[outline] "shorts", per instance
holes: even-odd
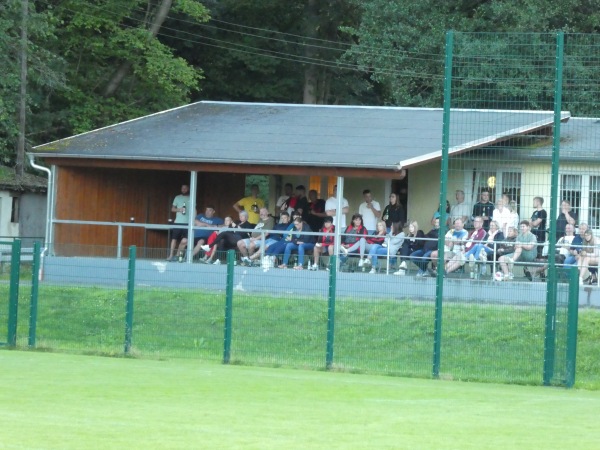
[[[176,240],[178,241],[185,238],[187,239],[187,236],[188,232],[187,228],[180,228],[176,227],[178,228],[171,228],[170,232],[171,234],[171,238],[172,240]]]

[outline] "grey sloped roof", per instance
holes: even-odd
[[[203,101],[35,147],[33,153],[42,156],[73,158],[96,158],[202,162],[209,163],[370,168],[395,170],[429,161],[441,157],[443,109],[390,107],[332,106],[217,102]],[[552,124],[552,112],[481,110],[453,110],[451,114],[451,151],[460,152],[502,140],[511,135],[529,132]]]

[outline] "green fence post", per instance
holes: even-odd
[[[32,274],[31,283],[30,305],[29,326],[28,346],[31,348],[35,348],[36,343],[37,309],[38,305],[39,275],[40,266],[41,246],[39,241],[34,241],[33,252]]]
[[[436,287],[433,357],[432,376],[438,379],[441,363],[442,316],[444,268],[444,239],[446,231],[446,204],[447,188],[448,166],[448,154],[450,134],[450,118],[451,96],[454,33],[450,30],[446,35],[446,52],[445,69],[444,92],[443,127],[442,146],[442,154],[440,178],[440,223],[438,243],[438,270]]]
[[[225,312],[224,335],[224,343],[223,364],[229,364],[230,360],[231,352],[232,326],[233,289],[234,277],[234,271],[235,253],[232,249],[227,252],[227,269],[226,292]]]
[[[333,364],[334,348],[335,309],[337,266],[336,262],[337,256],[331,255],[329,262],[329,279],[328,302],[327,334],[326,357],[326,369],[330,370]]]
[[[135,280],[136,254],[136,246],[129,246],[129,253],[128,272],[127,293],[126,312],[125,321],[125,332],[124,353],[129,354],[131,350],[133,326],[134,304]]]
[[[550,220],[549,238],[548,267],[545,327],[543,385],[550,385],[554,373],[555,355],[555,338],[557,284],[558,273],[555,262],[555,246],[556,220]],[[558,188],[558,175],[560,160],[560,135],[562,100],[562,72],[563,66],[564,32],[558,32],[556,39],[555,89],[554,108],[554,120],[551,179],[551,189],[550,218],[557,218]]]
[[[566,365],[566,376],[565,383],[566,387],[573,387],[575,382],[576,368],[576,352],[577,342],[578,320],[579,296],[579,273],[577,267],[572,267],[569,272],[569,294],[567,316],[567,332]]]
[[[12,244],[11,257],[10,287],[9,292],[9,304],[8,323],[7,344],[10,346],[16,346],[17,336],[18,303],[19,290],[20,274],[21,241],[20,239],[15,239]]]

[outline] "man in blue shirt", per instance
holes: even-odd
[[[193,258],[201,251],[201,246],[205,244],[212,233],[216,231],[214,228],[222,226],[224,223],[223,219],[215,216],[215,210],[213,206],[207,206],[205,210],[204,214],[198,214],[195,219],[194,223],[195,227],[201,227],[201,229],[194,229],[194,241]]]

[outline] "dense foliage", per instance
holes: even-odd
[[[541,0],[453,0],[448,2],[392,0],[148,0],[29,0],[28,22],[27,141],[30,146],[202,99],[296,103],[440,106],[442,101],[445,34],[448,29],[477,33],[502,32],[548,32],[558,30],[574,33],[596,33],[600,28],[600,10],[595,0],[566,0],[560,3]],[[6,0],[0,4],[0,62],[4,68],[0,77],[0,163],[13,164],[18,125],[21,12],[22,0]],[[492,57],[486,64],[461,73],[469,89],[460,98],[461,106],[488,106],[470,93],[494,88],[502,102],[518,100],[525,106],[546,108],[552,97],[543,81],[533,88],[512,83],[482,84],[481,79],[499,73]],[[598,78],[595,64],[590,64],[585,45],[571,55],[572,80]],[[581,87],[567,93],[567,106],[574,113],[590,114],[590,89],[579,82],[572,85]],[[480,37],[457,44],[462,55],[506,50],[493,40]],[[515,67],[508,75],[543,80],[544,70]],[[579,37],[582,44],[596,45],[594,37]]]

